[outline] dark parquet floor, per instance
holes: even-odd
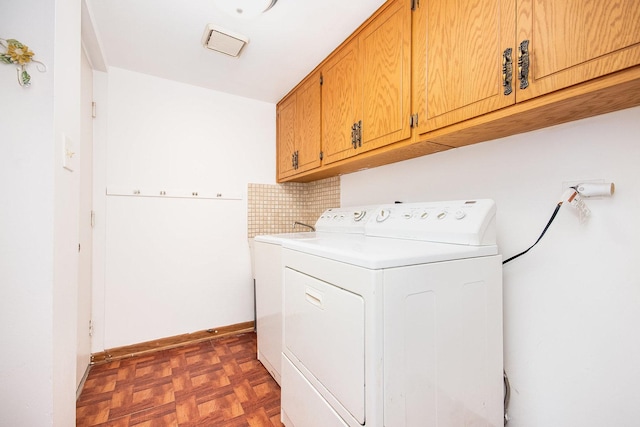
[[[76,405],[77,427],[196,427],[281,427],[280,418],[280,388],[256,357],[256,336],[253,332],[235,336],[216,339],[150,354],[93,366]]]

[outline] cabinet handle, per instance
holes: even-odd
[[[503,53],[503,68],[502,66],[503,79],[504,95],[506,96],[511,94],[513,90],[512,88],[513,70],[512,48],[506,48]]]
[[[355,122],[352,126],[351,131],[351,143],[354,149],[358,148],[357,147],[357,125]]]
[[[520,55],[519,53],[518,66],[519,70],[518,77],[520,81],[520,89],[526,89],[529,85],[528,76],[529,78],[529,67],[530,63],[529,54],[529,40],[523,40],[519,47]]]
[[[356,141],[358,146],[361,147],[362,145],[362,120],[358,121],[356,131]]]

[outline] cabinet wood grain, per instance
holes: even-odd
[[[513,0],[430,0],[420,4],[415,11],[413,24],[414,68],[413,92],[415,108],[419,118],[418,133],[421,134],[511,105],[515,102],[515,90],[506,95],[503,84],[502,60],[504,51],[509,48],[513,51],[515,36],[515,4]]]
[[[296,113],[296,99],[295,94],[282,101],[277,107],[277,170],[278,178],[282,179],[291,175],[295,172],[292,157],[295,150],[295,126],[297,114]]]
[[[321,106],[320,73],[314,73],[306,79],[291,93],[277,105],[277,180],[282,180],[292,176],[320,166],[321,136]]]
[[[360,47],[362,58],[363,107],[362,112],[362,152],[409,138],[411,134],[409,119],[411,111],[410,99],[411,65],[411,15],[410,2],[406,0],[396,0],[373,21],[365,27],[360,36]]]
[[[517,43],[528,39],[530,43],[530,57],[529,86],[525,89],[518,89],[517,98],[518,102],[529,99],[640,64],[640,2],[636,0],[565,0],[561,1],[547,0],[518,0],[517,23]]]
[[[352,142],[352,127],[362,115],[362,91],[358,43],[356,39],[343,46],[322,68],[323,81],[322,92],[322,140],[325,164],[331,163],[353,155],[354,148]]]
[[[410,2],[406,0],[393,0],[385,5],[357,34],[328,59],[323,67],[322,112],[323,130],[322,139],[325,165],[392,143],[411,137],[409,122],[410,111],[411,45],[411,17]],[[356,127],[356,143],[351,130]]]
[[[297,173],[303,172],[320,166],[321,136],[321,92],[320,77],[319,73],[315,73],[296,91],[296,101],[297,105],[296,110],[296,129]]]

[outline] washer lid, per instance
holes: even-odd
[[[381,269],[414,265],[494,255],[498,255],[498,249],[496,245],[473,246],[456,244],[439,243],[402,239],[366,236],[360,235],[344,235],[340,238],[315,237],[311,239],[283,241],[282,247],[292,250],[338,261],[370,269]]]

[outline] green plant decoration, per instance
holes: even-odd
[[[17,64],[17,75],[19,86],[28,87],[31,85],[31,77],[27,70],[27,64],[34,62],[39,72],[46,72],[47,69],[45,64],[39,61],[33,59],[34,53],[25,45],[15,39],[4,39],[0,38],[0,46],[6,49],[6,52],[0,54],[0,62],[7,64]]]

